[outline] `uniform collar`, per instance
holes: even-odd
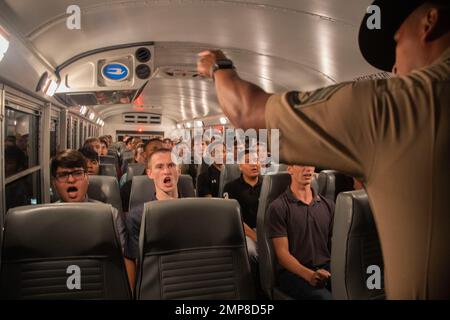
[[[252,186],[245,181],[243,177],[243,176],[242,172],[239,179],[241,183],[249,187],[254,188],[255,188],[261,185],[262,183],[262,177],[260,174],[258,177],[258,181],[256,185],[254,186]]]
[[[208,169],[212,171],[219,172],[219,173],[222,171],[220,170],[215,166],[213,165],[215,164],[211,164]]]
[[[292,191],[290,187],[291,186],[288,186],[285,192],[287,198],[289,202],[302,204],[306,206],[308,206],[307,204],[297,198]],[[313,195],[313,201],[310,205],[315,204],[313,203],[319,202],[321,201],[320,196],[316,194],[315,190],[311,186],[311,188]]]
[[[450,58],[450,47],[446,49],[431,65],[440,64],[444,62],[449,62]]]

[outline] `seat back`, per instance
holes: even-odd
[[[342,193],[338,196],[335,209],[332,241],[331,262],[332,286],[333,299],[384,299],[383,266],[383,259],[377,230],[369,204],[368,197],[364,190],[348,192]],[[368,274],[368,267],[373,265],[380,267],[380,283],[381,289],[369,289],[366,282],[371,273]]]
[[[319,194],[332,201],[335,202],[337,197],[339,193],[353,190],[353,179],[346,175],[334,170],[322,170],[319,174],[318,180],[319,190]]]
[[[134,158],[134,154],[132,150],[124,150],[121,154],[121,156],[122,162],[129,161],[133,159]]]
[[[118,153],[117,153],[118,151],[116,147],[114,146],[112,146],[108,149],[107,154],[107,155],[111,156],[118,157]]]
[[[122,213],[122,204],[118,182],[114,177],[108,176],[98,176],[94,175],[89,177],[89,184],[87,193],[88,197],[111,205],[119,211],[119,213]]]
[[[134,176],[132,182],[129,206],[129,210],[134,207],[140,204],[150,201],[152,197],[156,191],[155,186],[153,180],[146,175],[142,175],[140,176]],[[195,193],[191,176],[187,175],[180,175],[177,186],[178,186],[178,193],[184,197],[195,197]]]
[[[269,229],[269,211],[268,209],[271,203],[285,191],[290,184],[291,178],[289,174],[285,172],[265,176],[262,184],[258,207],[257,220],[258,257],[261,287],[268,297],[273,299],[282,297],[281,291],[276,288],[276,267],[277,263],[275,253],[273,249],[272,240],[268,237]]]
[[[225,186],[230,182],[240,177],[241,172],[238,164],[226,164],[221,172],[220,176],[219,189],[219,197],[223,197],[223,191]]]
[[[127,177],[126,181],[132,180],[134,176],[142,175],[145,174],[145,165],[140,163],[128,163],[126,171],[127,175],[126,177]]]
[[[108,176],[115,177],[117,180],[117,174],[116,167],[112,164],[100,164],[100,166],[99,175],[104,176]]]
[[[254,298],[254,291],[238,201],[223,199],[191,198],[163,201],[146,202],[142,221],[139,248],[140,249],[137,274],[136,299],[249,299]]]
[[[118,162],[115,156],[111,155],[106,155],[108,156],[100,156],[100,163],[103,164],[110,164],[117,165],[118,163]]]
[[[108,156],[100,156],[100,164],[109,164],[113,165],[116,171],[116,175],[118,178],[121,174],[118,157],[116,156],[106,155]]]
[[[114,221],[110,205],[94,203],[57,203],[51,204],[17,207],[10,210],[6,216],[0,276],[0,297],[6,299],[130,299],[131,295],[118,234]]]

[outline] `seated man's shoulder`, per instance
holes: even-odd
[[[271,202],[269,206],[269,210],[272,212],[278,213],[279,212],[285,212],[288,208],[286,194],[286,192],[283,192],[276,198]]]
[[[328,207],[332,214],[334,212],[335,206],[335,202],[319,194],[318,195],[318,196],[323,203]]]
[[[236,196],[237,192],[240,190],[239,185],[239,177],[238,179],[231,181],[226,184],[225,185],[223,191],[225,197],[225,193],[230,197]]]
[[[207,179],[209,176],[208,172],[206,171],[204,172],[203,172],[199,174],[197,179],[198,181],[202,181],[207,180]]]
[[[229,182],[224,186],[230,188],[232,187],[237,186],[240,184],[241,179],[240,177],[236,179]]]

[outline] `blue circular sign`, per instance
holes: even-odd
[[[129,70],[128,67],[121,63],[110,63],[103,66],[102,70],[102,74],[104,78],[111,79],[109,80],[119,81],[123,80],[127,78],[129,74]]]

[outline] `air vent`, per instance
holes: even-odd
[[[135,55],[136,58],[139,62],[144,63],[149,61],[151,57],[151,52],[146,48],[143,47],[136,50]]]
[[[161,78],[182,79],[191,79],[196,78],[199,76],[195,67],[191,65],[188,65],[184,66],[164,66],[159,68],[159,71],[157,77]]]
[[[125,113],[127,114],[123,114],[123,121],[126,123],[133,124],[161,124],[161,115],[156,114],[144,113]]]
[[[73,106],[78,105],[94,105],[98,104],[97,99],[95,93],[91,92],[93,93],[69,93],[65,95],[66,99],[66,103],[67,103]]]
[[[369,80],[373,80],[388,79],[393,77],[394,75],[391,73],[385,72],[381,72],[379,73],[371,74],[358,77],[353,79],[353,80],[357,82],[362,81]]]
[[[136,67],[136,76],[140,79],[148,79],[151,73],[151,70],[149,66],[145,64],[141,64]]]

